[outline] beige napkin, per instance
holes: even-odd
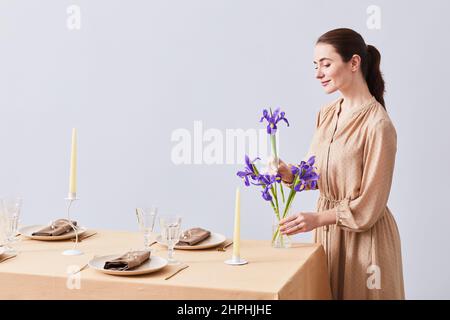
[[[105,262],[104,269],[116,270],[121,271],[129,270],[139,266],[149,259],[150,259],[150,251],[130,251],[119,257],[115,259]]]
[[[179,246],[193,246],[210,237],[211,233],[210,231],[197,227],[196,228],[192,228],[185,231],[183,233],[180,238],[179,242],[176,244]]]
[[[52,225],[48,226],[47,226],[36,232],[32,233],[33,236],[58,236],[64,234],[73,230],[67,219],[59,219],[55,221],[54,221]],[[71,221],[74,226],[76,226],[78,222],[74,221]]]

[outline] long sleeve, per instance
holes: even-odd
[[[390,192],[394,168],[397,145],[397,137],[395,129],[392,123],[386,119],[382,119],[377,122],[369,133],[363,156],[363,172],[359,196],[354,199],[347,198],[339,203],[336,209],[336,222],[338,226],[349,231],[362,232],[371,228],[385,212]]]

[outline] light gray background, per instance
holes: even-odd
[[[325,95],[314,75],[312,60],[315,40],[324,32],[337,27],[350,27],[360,32],[369,44],[377,46],[382,54],[382,67],[387,85],[386,104],[398,133],[398,149],[394,180],[388,205],[396,217],[401,234],[407,298],[450,298],[450,260],[447,245],[450,239],[449,137],[448,56],[450,49],[448,38],[450,4],[446,1],[264,1],[196,0],[162,1],[0,0],[0,194],[21,194],[24,198],[23,223],[43,223],[64,214],[68,182],[71,127],[79,129],[79,201],[74,212],[75,219],[92,228],[136,230],[134,207],[158,204],[161,213],[178,213],[184,216],[185,225],[201,225],[230,236],[232,232],[235,187],[241,184],[234,174],[242,165],[174,165],[171,160],[171,133],[178,128],[186,128],[192,132],[194,120],[201,120],[206,129],[262,128],[257,122],[262,108],[268,106],[283,106],[293,126],[282,131],[282,158],[295,162],[305,155],[313,132],[315,116],[321,105],[338,97]],[[256,189],[242,189],[242,238],[269,239],[273,214]],[[71,31],[66,27],[67,7],[73,3],[81,7],[81,31]],[[366,25],[368,6],[373,4],[381,7],[381,30],[369,30]],[[318,192],[298,195],[295,210],[314,211]],[[296,239],[311,242],[311,233]]]

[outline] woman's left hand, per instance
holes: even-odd
[[[308,232],[313,230],[319,227],[318,218],[318,214],[311,212],[299,212],[281,220],[279,224],[281,233],[287,235],[292,235],[304,232]]]

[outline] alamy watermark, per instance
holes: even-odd
[[[375,5],[371,5],[367,7],[366,12],[369,16],[367,18],[366,22],[367,28],[373,30],[377,30],[381,29],[381,9],[379,6]]]
[[[370,274],[366,282],[367,288],[370,290],[377,289],[381,289],[381,270],[379,266],[377,265],[371,265],[367,268],[366,273]]]
[[[66,10],[67,16],[66,25],[69,31],[77,30],[81,30],[81,10],[80,6],[76,5],[69,5]]]
[[[77,290],[81,289],[81,276],[80,267],[77,265],[69,265],[66,270],[67,276],[66,285],[67,289],[72,290],[76,289]]]
[[[267,156],[261,159],[263,161],[270,156],[270,139],[265,129],[240,129],[242,128],[220,130],[216,128],[211,128],[205,129],[202,121],[194,121],[192,130],[185,128],[179,128],[172,131],[171,138],[172,145],[171,154],[171,162],[176,165],[205,164],[209,165],[218,164],[243,164],[246,153],[252,159],[258,155]],[[278,149],[280,145],[278,131],[276,135]]]

